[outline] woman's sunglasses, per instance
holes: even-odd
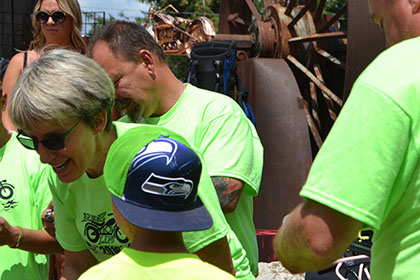
[[[47,23],[50,17],[51,17],[55,24],[60,24],[64,22],[66,18],[66,13],[60,10],[58,10],[51,13],[44,11],[38,11],[35,15],[35,17],[38,23],[43,24]]]
[[[42,143],[45,148],[52,150],[59,150],[64,148],[65,146],[65,139],[78,125],[81,121],[78,121],[75,125],[62,135],[57,136],[48,138],[40,141],[35,137],[31,136],[27,134],[22,130],[18,129],[18,131],[17,140],[26,148],[33,150],[37,150],[40,142],[41,143]]]

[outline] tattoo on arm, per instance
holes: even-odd
[[[224,213],[229,213],[234,211],[238,202],[243,189],[244,183],[241,181],[233,178],[225,177],[212,177],[212,181],[217,193],[221,207]]]

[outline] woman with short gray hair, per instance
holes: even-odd
[[[61,49],[57,49],[44,54],[41,61],[35,61],[28,71],[24,71],[18,80],[12,95],[13,105],[10,106],[10,115],[15,125],[21,129],[26,130],[36,126],[43,122],[56,123],[64,127],[69,120],[83,120],[90,128],[95,129],[97,117],[104,112],[106,116],[105,130],[109,130],[111,123],[111,111],[114,104],[114,89],[112,81],[100,66],[95,62],[77,53]]]
[[[85,270],[95,264],[106,259],[128,245],[128,239],[121,233],[114,220],[109,194],[106,190],[102,174],[107,152],[117,136],[137,125],[112,123],[111,112],[114,102],[114,89],[112,81],[100,66],[92,60],[78,53],[62,49],[50,50],[24,70],[17,82],[10,100],[9,114],[18,131],[17,139],[25,147],[37,151],[42,162],[51,165],[47,172],[50,188],[53,195],[56,233],[56,238],[65,250],[65,264],[63,274],[68,279],[75,279]]]

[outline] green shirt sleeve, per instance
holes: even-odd
[[[226,112],[208,121],[201,132],[203,135],[199,136],[201,140],[199,148],[202,152],[207,164],[210,176],[219,176],[236,178],[245,182],[244,193],[253,196],[258,194],[262,171],[263,161],[263,148],[258,136],[253,125],[245,116],[242,112],[232,112],[229,110],[225,110]]]
[[[407,181],[413,171],[411,164],[407,164],[411,159],[406,157],[408,150],[413,143],[410,127],[411,121],[407,114],[390,98],[377,89],[362,82],[358,82],[355,87],[315,160],[307,180],[300,194],[306,198],[317,201],[364,223],[378,230],[384,218],[404,192],[404,188],[395,186],[406,185],[400,181]]]

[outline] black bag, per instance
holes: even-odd
[[[248,93],[243,87],[236,73],[236,43],[233,41],[212,41],[208,42],[201,42],[196,44],[192,47],[190,65],[190,70],[185,81],[200,88],[225,94],[236,100],[243,109],[248,118],[256,125],[255,117],[250,106],[247,102]],[[237,94],[235,94],[235,86],[237,90]]]

